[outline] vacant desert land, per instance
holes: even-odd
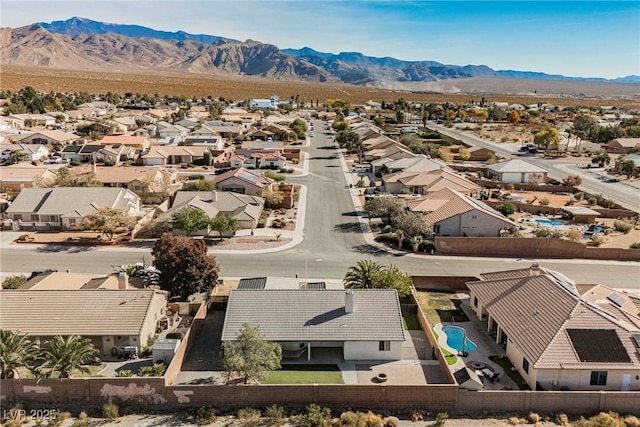
[[[16,90],[26,86],[31,86],[40,91],[58,91],[69,92],[84,91],[97,94],[111,92],[122,94],[126,92],[193,97],[222,97],[233,100],[264,97],[277,93],[283,100],[296,95],[309,106],[310,100],[324,102],[330,99],[343,99],[357,104],[371,100],[380,101],[393,101],[402,98],[408,101],[441,103],[446,102],[465,103],[473,99],[478,101],[483,97],[489,101],[529,104],[540,102],[566,106],[576,105],[585,106],[615,105],[620,108],[640,108],[639,85],[627,84],[542,81],[527,81],[516,79],[460,79],[437,82],[404,84],[392,83],[387,89],[331,83],[319,83],[264,79],[251,77],[206,75],[149,71],[145,73],[105,72],[66,70],[47,68],[36,68],[2,65],[0,71],[1,90]]]

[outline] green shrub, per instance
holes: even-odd
[[[615,231],[627,234],[630,232],[633,227],[632,225],[621,221],[615,221],[613,227]]]
[[[155,364],[152,366],[145,366],[141,367],[138,371],[138,376],[162,376],[166,370],[166,366],[161,363],[157,363],[159,364]]]
[[[119,406],[111,402],[107,403],[105,403],[102,408],[103,419],[104,418],[111,422],[115,420],[119,417]]]
[[[512,214],[516,211],[516,208],[514,204],[510,202],[506,202],[501,204],[496,207],[496,210],[503,214],[504,216],[508,216]]]
[[[629,247],[631,249],[640,249],[640,242],[634,242],[636,243],[632,243]]]
[[[260,410],[253,408],[245,408],[237,410],[237,415],[239,422],[242,427],[254,427],[260,424],[261,418],[261,414]]]
[[[445,412],[440,412],[442,413],[437,413],[435,420],[435,425],[439,427],[443,427],[446,423],[447,419],[449,418],[449,414]]]
[[[298,416],[298,423],[299,427],[328,427],[331,417],[331,410],[326,407],[323,408],[316,404],[310,404],[307,408],[307,412]]]
[[[204,180],[205,178],[205,176],[201,174],[196,174],[192,175],[188,175],[187,177],[187,180]]]
[[[268,424],[272,426],[281,425],[285,422],[285,417],[284,408],[280,406],[274,404],[266,408],[265,415],[267,419]]]
[[[69,165],[72,166],[80,166],[81,164],[80,162],[76,160],[73,160],[69,162]]]
[[[170,332],[166,334],[166,338],[169,339],[182,339],[184,335],[183,333],[178,331],[173,331],[175,332]]]
[[[542,227],[544,228],[540,228],[533,231],[533,235],[536,237],[544,238],[548,237],[550,238],[554,238],[558,239],[563,237],[563,233],[548,227]]]
[[[130,370],[120,370],[122,371],[117,371],[115,377],[132,377],[133,375],[132,371]]]
[[[212,424],[216,421],[216,416],[214,408],[210,407],[203,407],[198,408],[196,415],[196,424],[200,426]]]
[[[14,275],[6,278],[2,283],[2,289],[16,289],[18,288],[27,282],[27,277],[23,275]]]

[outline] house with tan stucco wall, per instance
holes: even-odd
[[[496,342],[503,345],[505,355],[533,390],[582,390],[586,391],[613,390],[623,391],[640,390],[640,296],[600,286],[578,286],[571,280],[560,273],[540,267],[535,262],[530,268],[481,274],[480,280],[466,283],[470,293],[470,306]]]

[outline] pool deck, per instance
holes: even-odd
[[[491,370],[499,374],[499,379],[496,383],[485,379],[483,382],[485,389],[492,390],[510,389],[517,390],[518,386],[505,373],[502,367],[489,360],[489,356],[504,354],[504,349],[491,338],[483,326],[469,307],[469,296],[465,293],[459,293],[458,296],[462,302],[461,307],[465,312],[470,320],[466,322],[444,323],[435,324],[434,329],[438,335],[438,345],[443,348],[448,350],[454,354],[458,354],[458,351],[448,346],[446,334],[442,329],[443,326],[453,325],[464,328],[468,338],[476,344],[477,348],[469,353],[467,357],[458,356],[455,364],[449,366],[452,373],[466,366],[469,361],[478,361],[484,363]]]

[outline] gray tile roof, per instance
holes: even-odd
[[[7,210],[7,213],[37,213],[43,215],[60,215],[72,217],[81,217],[94,212],[101,207],[108,207],[116,209],[126,209],[129,199],[134,201],[140,198],[127,189],[119,188],[93,187],[57,187],[55,188],[27,188],[22,190]]]
[[[156,291],[150,290],[103,290],[0,290],[0,324],[3,330],[17,330],[30,335],[48,336],[59,335],[136,335],[140,334],[144,320]],[[155,297],[165,297],[159,294]]]
[[[350,313],[345,313],[345,291],[341,290],[234,290],[230,293],[222,336],[222,340],[235,340],[244,323],[257,325],[266,340],[277,341],[404,341],[404,333],[399,301],[395,290],[353,290],[354,310]]]
[[[240,280],[237,289],[242,290],[261,290],[265,288],[267,281],[267,277],[260,277],[258,278],[245,278]]]

